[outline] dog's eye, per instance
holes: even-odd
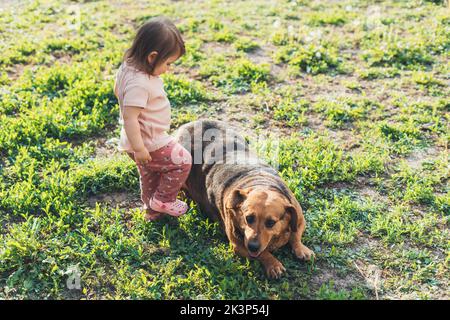
[[[267,220],[265,224],[267,228],[271,228],[275,225],[276,221],[269,219],[271,220]]]
[[[250,224],[254,223],[255,219],[255,216],[254,215],[250,215],[246,217],[246,220],[248,224]]]

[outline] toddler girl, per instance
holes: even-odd
[[[146,219],[153,220],[160,217],[165,213],[174,216],[179,216],[185,213],[189,207],[186,203],[176,199],[177,195],[190,172],[192,160],[190,153],[165,132],[170,129],[171,113],[170,103],[164,90],[162,78],[158,77],[169,70],[170,65],[185,53],[185,46],[179,31],[171,21],[163,17],[158,17],[150,20],[139,29],[131,47],[125,53],[122,63],[117,72],[115,81],[114,92],[119,102],[120,110],[119,122],[122,126],[118,151],[124,151],[136,162],[139,173],[141,193],[141,199],[147,212]]]

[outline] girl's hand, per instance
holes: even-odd
[[[135,151],[134,153],[135,161],[138,163],[136,164],[144,165],[153,160],[150,155],[150,154],[147,149],[143,149],[145,150]]]

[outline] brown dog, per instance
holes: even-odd
[[[185,186],[185,192],[196,202],[202,213],[206,213],[213,221],[219,221],[223,228],[236,253],[244,257],[257,259],[262,263],[268,276],[272,278],[277,278],[287,269],[270,253],[290,242],[293,251],[298,258],[308,260],[315,254],[302,243],[301,238],[305,228],[305,221],[301,207],[295,197],[274,169],[260,160],[251,152],[245,139],[223,122],[199,120],[181,126],[176,135],[177,140],[193,155],[193,165]]]

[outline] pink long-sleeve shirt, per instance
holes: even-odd
[[[154,151],[168,144],[173,138],[166,132],[170,129],[171,115],[171,110],[170,103],[165,92],[162,79],[158,76],[153,76],[143,72],[124,62],[117,70],[114,88],[114,92],[119,102],[120,111],[119,122],[121,126],[120,138],[118,146],[118,150],[132,152],[132,148],[125,131],[124,126],[123,114],[124,110],[127,106],[139,107],[143,109],[138,118],[142,138],[145,146],[149,152]]]

